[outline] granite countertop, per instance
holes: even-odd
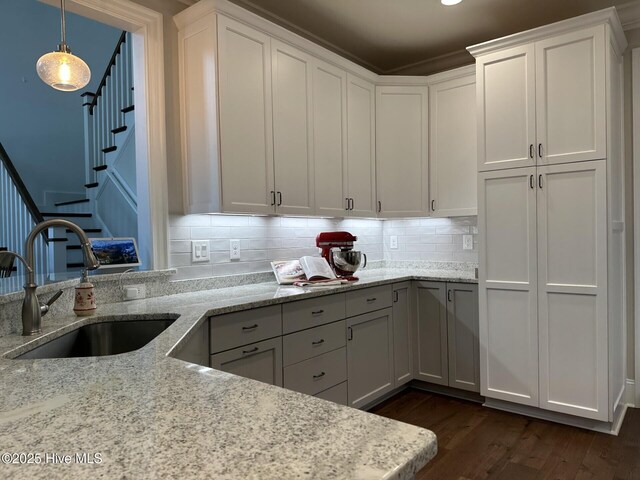
[[[80,319],[72,315],[43,320],[43,334],[37,337],[0,336],[0,377],[4,386],[0,401],[0,453],[40,453],[40,465],[2,465],[3,478],[126,478],[176,477],[230,479],[244,478],[267,479],[304,478],[341,479],[410,478],[437,453],[436,436],[430,431],[284,389],[179,360],[172,357],[208,316],[283,302],[405,280],[476,282],[473,272],[408,269],[379,269],[361,273],[358,284],[309,290],[293,287],[281,287],[273,282],[186,293],[100,306],[96,316]],[[12,360],[16,356],[81,325],[108,320],[153,319],[168,316],[179,317],[168,329],[139,351],[106,357],[30,360]],[[77,463],[74,454],[100,454],[101,463],[89,464]],[[52,464],[55,455],[71,455],[71,464]]]

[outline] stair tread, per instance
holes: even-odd
[[[101,233],[102,231],[102,229],[96,228],[85,228],[87,229],[82,229],[87,233]],[[73,233],[73,231],[69,229],[66,229],[66,232],[69,233]]]
[[[115,146],[110,146],[102,149],[101,151],[104,153],[109,153],[117,150],[117,146],[113,145]]]
[[[99,186],[99,183],[97,182],[93,182],[95,183],[89,183],[84,185],[85,187],[86,188],[91,189],[89,188],[94,188]]]
[[[112,133],[115,134],[121,133],[127,130],[129,128],[125,125],[118,127],[111,130]]]
[[[41,212],[42,216],[47,217],[58,217],[81,218],[90,218],[92,217],[92,213],[77,213],[55,212]]]
[[[63,206],[77,204],[83,203],[90,202],[90,199],[81,199],[77,200],[69,201],[56,203],[53,205],[57,207],[59,206]]]
[[[64,237],[51,237],[47,240],[49,240],[49,242],[65,242],[69,240],[68,238]]]
[[[68,250],[80,250],[81,248],[81,246],[79,245],[67,245],[66,248]]]
[[[94,167],[93,166],[93,170],[96,171],[102,171],[107,169],[109,167],[106,165],[102,165]]]
[[[68,263],[66,264],[67,268],[73,268],[84,267],[84,263],[80,262],[75,262],[71,263]]]
[[[130,106],[122,108],[121,111],[123,113],[127,113],[133,111],[135,109],[134,105],[130,105]]]

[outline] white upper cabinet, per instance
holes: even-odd
[[[477,137],[475,68],[466,68],[445,73],[443,79],[429,85],[430,136],[429,141],[429,157],[430,205],[431,215],[445,217],[471,215],[477,215]]]
[[[477,147],[478,171],[482,171],[535,165],[535,66],[533,45],[526,45],[504,50],[478,58],[476,64],[477,88]]]
[[[376,217],[375,139],[375,88],[373,84],[353,75],[347,74],[347,154],[346,173],[347,193],[346,197],[350,199],[349,216],[370,217]]]
[[[276,212],[284,214],[307,215],[314,215],[314,175],[312,137],[313,133],[312,100],[312,57],[287,44],[271,39],[273,115],[273,153],[275,169]],[[254,172],[245,169],[243,177],[253,176]]]
[[[345,216],[350,205],[346,187],[346,160],[347,142],[346,107],[347,103],[346,80],[346,72],[330,64],[314,59],[313,64],[313,135],[315,174],[315,202],[317,214],[327,216]]]
[[[555,164],[606,158],[605,28],[604,24],[596,27],[565,34],[536,42],[536,97],[537,129],[539,164]]]
[[[378,211],[380,217],[397,217],[426,216],[428,211],[428,86],[382,86],[376,88],[376,166]]]
[[[273,213],[274,170],[271,89],[271,39],[266,35],[242,24],[222,16],[218,16],[218,41],[220,136],[220,155],[222,190],[222,210],[226,212],[249,213]],[[207,98],[215,95],[215,87],[203,84],[198,98]],[[198,96],[198,88],[187,93]],[[185,56],[192,60],[191,52],[186,51]],[[197,165],[193,165],[196,169],[193,173],[197,175]]]
[[[483,47],[470,47],[471,52],[480,51],[477,57],[478,129],[478,170],[483,171],[536,165],[557,164],[606,158],[607,141],[606,118],[606,94],[605,23],[598,26],[574,30],[568,33],[549,35],[536,41],[484,54]]]

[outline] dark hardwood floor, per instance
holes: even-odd
[[[640,480],[640,409],[628,409],[620,434],[616,437],[490,409],[477,404],[440,395],[409,389],[376,406],[371,412],[383,416],[426,428],[437,434],[439,454],[417,474],[417,479],[443,479],[460,480],[483,479],[514,480],[549,479]]]

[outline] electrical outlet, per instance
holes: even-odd
[[[398,247],[398,237],[395,235],[391,235],[390,238],[390,248],[393,249],[397,249]]]
[[[196,241],[192,241],[192,263],[209,262],[210,260],[210,244],[208,240],[200,240]]]
[[[231,239],[230,242],[230,260],[240,260],[241,256],[240,240],[236,239]]]
[[[472,250],[473,248],[473,235],[463,235],[463,250]]]
[[[146,284],[138,284],[136,285],[129,285],[124,288],[125,296],[125,300],[131,300],[142,299],[146,298]]]

